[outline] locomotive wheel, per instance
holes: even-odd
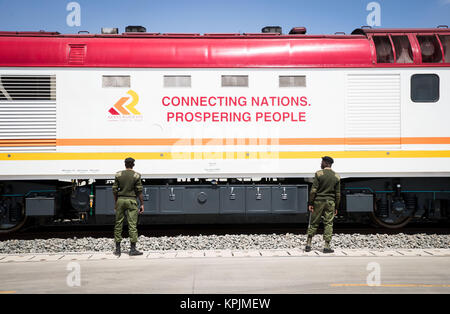
[[[0,225],[0,234],[6,234],[15,232],[22,228],[25,224],[27,220],[27,217],[28,216],[24,215],[24,208],[22,204],[21,206],[21,213],[20,220],[16,222],[12,223],[13,222],[9,222],[1,224]]]
[[[28,217],[24,217],[24,219],[22,219],[22,221],[14,225],[10,225],[10,224],[3,226],[4,225],[0,225],[0,234],[6,234],[15,232],[22,228],[26,222],[27,218]]]
[[[398,220],[392,222],[388,222],[384,221],[375,215],[376,214],[372,212],[371,215],[372,220],[378,225],[385,228],[390,229],[398,229],[402,228],[408,224],[411,221],[412,217],[404,217]]]

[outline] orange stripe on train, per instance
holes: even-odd
[[[450,137],[418,137],[416,138],[278,138],[186,138],[164,138],[158,139],[154,138],[140,139],[133,138],[125,139],[57,139],[57,146],[114,146],[118,145],[125,146],[173,146],[177,145],[190,146],[235,145],[389,145],[412,144],[450,144]]]

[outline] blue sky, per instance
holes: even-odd
[[[0,0],[0,30],[9,31],[32,31],[43,30],[64,33],[76,33],[81,30],[86,30],[92,33],[100,33],[101,27],[118,27],[120,32],[124,32],[127,25],[141,25],[146,27],[148,32],[183,32],[208,33],[231,32],[260,32],[262,27],[268,25],[281,25],[285,34],[294,26],[306,26],[309,34],[332,34],[338,31],[349,33],[354,29],[367,24],[366,19],[369,12],[365,9],[372,0],[315,0],[208,0],[159,0],[23,0]],[[450,25],[450,0],[377,0],[381,8],[381,27],[434,27],[440,24]],[[81,9],[81,26],[67,26],[66,17],[70,12],[65,9],[70,1],[79,2]]]

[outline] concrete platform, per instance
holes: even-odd
[[[119,258],[110,252],[94,252],[72,253],[74,252],[49,254],[50,253],[8,254],[0,254],[0,263],[23,262],[38,262],[62,260],[67,261],[95,260],[136,259],[150,259],[209,258],[215,258],[219,257],[228,258],[239,258],[250,257],[254,258],[267,257],[378,257],[384,257],[427,256],[431,257],[446,256],[450,257],[450,249],[414,249],[392,250],[381,251],[379,250],[346,250],[336,249],[334,253],[326,254],[319,250],[313,250],[310,252],[305,252],[301,249],[272,249],[270,250],[199,250],[157,251],[147,251],[141,256],[135,257],[131,257],[125,252]]]
[[[240,294],[272,294],[323,293],[450,293],[450,249],[428,250],[395,250],[391,252],[338,250],[333,254],[324,254],[318,251],[305,253],[300,250],[259,250],[237,251],[229,250],[154,252],[146,252],[143,256],[131,257],[124,253],[119,259],[110,253],[56,254],[42,254],[6,255],[0,256],[0,293],[125,293]],[[372,287],[374,278],[379,280]],[[75,284],[79,278],[79,285]]]

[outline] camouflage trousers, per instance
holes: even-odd
[[[333,223],[335,208],[335,202],[331,200],[315,200],[314,203],[314,211],[310,215],[310,220],[308,229],[307,233],[308,237],[313,237],[317,232],[321,218],[323,217],[324,231],[323,238],[325,242],[331,242],[333,230]]]
[[[122,231],[125,214],[127,218],[129,234],[131,243],[136,243],[138,238],[137,226],[138,218],[138,204],[136,199],[119,197],[116,204],[116,215],[114,233],[115,242],[122,242]]]

